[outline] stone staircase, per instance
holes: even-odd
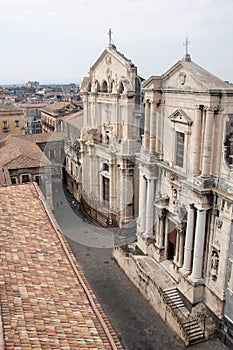
[[[167,305],[176,312],[179,318],[187,336],[189,340],[190,345],[205,341],[205,337],[204,330],[201,329],[197,318],[194,318],[189,312],[185,306],[183,301],[177,289],[177,288],[176,289],[175,287],[164,290],[164,297]]]

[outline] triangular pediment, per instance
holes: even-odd
[[[189,126],[192,125],[192,121],[183,110],[179,109],[176,110],[176,111],[169,116],[169,118],[172,122],[184,124],[189,125]]]
[[[91,68],[90,73],[91,78],[95,77],[94,78],[101,82],[105,79],[109,78],[114,79],[121,79],[126,78],[131,76],[132,69],[136,73],[136,68],[133,63],[122,54],[113,46],[110,47],[106,48]]]
[[[182,91],[189,91],[207,92],[214,89],[228,89],[231,87],[226,83],[206,70],[190,60],[183,60],[179,61],[164,74],[162,76],[162,89],[168,89]]]

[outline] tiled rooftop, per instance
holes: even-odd
[[[25,135],[17,135],[17,137],[19,137],[22,139],[31,141],[37,143],[52,142],[61,141],[65,139],[66,134],[62,132],[50,132],[46,133],[31,134]]]
[[[59,230],[53,216],[48,210],[44,201],[41,197],[41,193],[36,184],[32,183],[14,185],[0,188],[0,297],[2,320],[2,331],[0,323],[0,336],[4,333],[4,345],[6,349],[65,349],[122,349],[117,337],[86,280],[63,235]]]
[[[50,162],[43,153],[37,145],[32,142],[28,140],[23,140],[22,138],[16,137],[12,135],[8,135],[8,136],[0,140],[0,167],[6,166],[8,170],[9,169],[30,168],[34,168],[42,166],[51,166]]]

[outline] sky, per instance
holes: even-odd
[[[222,79],[233,82],[233,0],[116,0],[0,0],[0,38],[1,42],[0,61],[0,84],[25,83],[30,80],[36,80],[42,84],[49,83],[80,83],[84,76],[88,76],[89,69],[95,62],[108,45],[108,31],[111,26],[113,41],[119,51],[132,61],[138,68],[138,74],[147,80],[152,75],[160,75],[164,73],[174,64],[184,56],[185,52],[184,42],[187,36],[190,42],[188,49],[193,61]]]

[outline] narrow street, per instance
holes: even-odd
[[[70,204],[72,198],[68,193],[64,194],[61,184],[58,182],[53,184],[54,190],[54,214],[69,243],[71,248],[79,263],[82,267],[88,281],[94,291],[110,320],[120,339],[125,350],[164,350],[168,349],[173,350],[184,349],[183,344],[179,341],[162,321],[149,304],[128,279],[116,263],[112,257],[112,251],[115,241],[113,232],[95,226],[79,211],[79,207],[72,208]],[[220,343],[218,338],[210,341],[193,346],[192,349],[196,350],[217,349],[226,349],[226,347]]]

